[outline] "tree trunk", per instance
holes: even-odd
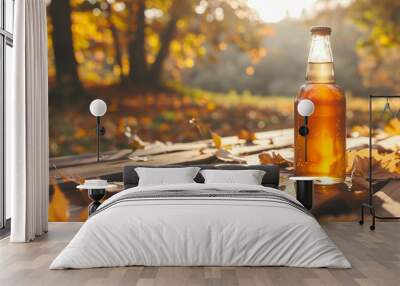
[[[167,58],[169,54],[170,45],[175,35],[176,29],[177,29],[176,25],[178,20],[179,20],[179,16],[173,14],[164,30],[161,35],[160,39],[161,43],[160,50],[159,50],[155,61],[151,67],[149,75],[152,83],[157,86],[161,86],[161,77],[164,63]]]
[[[112,19],[112,9],[111,5],[108,5],[107,12],[107,17],[112,35],[115,52],[115,64],[119,67],[120,71],[120,75],[119,80],[120,78],[120,84],[125,84],[125,78],[122,61],[122,52],[120,42],[119,43],[118,31],[115,25],[113,24]]]
[[[77,62],[74,54],[72,33],[71,28],[72,23],[71,20],[71,8],[69,0],[52,0],[49,9],[53,29],[52,34],[54,57],[54,61],[56,73],[56,88],[57,92],[55,92],[57,98],[66,96],[70,97],[79,95],[79,91],[82,91],[82,87],[79,78],[77,70]]]
[[[161,46],[156,57],[155,61],[151,67],[149,73],[150,79],[153,85],[159,86],[161,85],[163,66],[165,61],[168,57],[171,43],[175,36],[177,29],[177,23],[182,17],[187,16],[192,12],[192,1],[188,0],[174,0],[169,10],[170,19],[162,33],[160,37]]]
[[[130,7],[130,11],[133,18],[131,22],[131,25],[135,24],[135,29],[132,36],[130,38],[128,50],[129,54],[129,78],[132,82],[140,84],[145,84],[148,78],[147,64],[146,60],[145,47],[145,6],[145,0],[138,0],[135,4]]]

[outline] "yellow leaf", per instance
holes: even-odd
[[[51,200],[49,206],[48,213],[49,221],[54,222],[65,222],[69,220],[69,203],[58,184],[54,183],[56,184],[53,184],[54,192]]]
[[[221,148],[222,144],[222,140],[221,136],[220,136],[216,133],[212,131],[210,131],[212,138],[213,141],[215,146],[217,149]]]
[[[351,132],[351,137],[356,138],[362,136],[369,136],[369,127],[365,125],[361,126],[359,125],[355,125],[357,126],[352,127]]]
[[[400,179],[400,174],[398,173],[400,164],[400,159],[393,151],[393,153],[381,156],[379,159],[373,158],[372,161],[372,175],[373,179],[385,180],[388,179]],[[356,176],[366,178],[369,176],[369,157],[361,157],[356,155],[353,161],[352,170],[352,177]]]
[[[384,131],[389,134],[392,135],[399,135],[400,133],[400,120],[396,118],[395,118],[391,120],[390,120],[386,126],[384,127]]]

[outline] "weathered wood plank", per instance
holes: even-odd
[[[115,161],[128,158],[128,156],[141,157],[146,156],[150,156],[168,153],[195,150],[199,150],[199,149],[212,147],[212,140],[200,140],[200,141],[184,143],[174,143],[170,144],[166,143],[158,142],[146,145],[144,149],[140,149],[133,151],[129,149],[125,149],[116,151],[112,151],[102,152],[102,162]],[[281,140],[285,141],[292,140],[293,142],[293,129],[284,129],[282,130],[276,130],[256,133],[257,140],[255,140],[252,148],[258,148],[257,145],[265,146],[267,144],[268,148],[272,146],[267,139],[277,140],[277,144],[276,148],[279,148],[282,144]],[[50,166],[51,168],[55,166],[58,168],[67,167],[78,165],[96,163],[96,154],[90,153],[91,154],[86,154],[67,156],[58,157],[50,159]],[[222,140],[223,145],[236,145],[245,143],[244,140],[239,140],[237,136],[230,136],[228,137],[223,137]]]
[[[73,177],[78,176],[84,179],[94,177],[98,177],[121,173],[124,166],[129,165],[139,165],[143,166],[158,165],[184,164],[188,165],[193,164],[202,164],[211,163],[216,160],[214,154],[204,154],[197,150],[193,150],[176,153],[170,153],[152,156],[145,162],[137,162],[127,159],[115,161],[88,164],[69,167],[50,170],[50,177],[56,178],[58,182],[62,182],[64,180],[58,176],[61,172],[66,177]]]
[[[50,169],[55,167],[60,168],[73,166],[87,164],[95,163],[97,159],[97,155],[93,153],[89,153],[87,154],[75,155],[50,158],[49,163]],[[101,154],[101,162],[113,161],[118,160],[123,158],[127,158],[127,156],[133,152],[129,149],[123,149],[116,151],[108,151]]]
[[[386,138],[382,140],[379,140],[379,146],[383,147],[383,148],[391,150],[395,150],[399,148],[400,146],[400,135],[398,136],[394,136]]]
[[[181,143],[165,144],[161,142],[150,144],[143,149],[140,149],[133,151],[132,156],[139,156],[137,157],[145,156],[160,155],[158,154],[177,152],[184,151],[197,150],[211,146],[212,142],[211,140],[204,140],[200,141],[186,143]]]
[[[160,142],[158,143],[151,144],[142,149],[137,150],[132,153],[132,156],[147,156],[173,152],[193,150],[211,147],[213,143],[212,140],[201,140],[195,142],[185,143],[181,143],[165,144]],[[273,139],[284,140],[291,137],[293,142],[293,129],[285,129],[281,130],[277,130],[256,133],[256,138],[257,138],[254,142],[255,145],[264,145],[269,143],[268,139]],[[238,138],[238,136],[230,136],[228,137],[222,137],[222,145],[234,145],[246,143]]]

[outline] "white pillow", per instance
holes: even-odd
[[[203,170],[199,173],[201,173],[205,180],[205,184],[214,183],[229,183],[240,184],[257,185],[261,185],[264,176],[266,172],[261,170],[219,170],[211,169],[209,170]]]
[[[175,184],[194,183],[194,179],[201,168],[195,167],[171,168],[151,168],[139,167],[134,169],[138,175],[139,179],[138,186],[155,185]]]

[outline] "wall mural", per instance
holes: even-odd
[[[236,0],[224,1],[198,1],[58,0],[49,2],[48,9],[50,152],[50,221],[83,221],[87,219],[87,207],[91,202],[85,190],[77,190],[76,186],[88,178],[105,178],[117,185],[107,193],[106,198],[121,190],[121,170],[124,165],[205,164],[278,164],[281,168],[281,190],[295,195],[294,182],[288,178],[294,176],[314,176],[325,179],[316,185],[312,212],[319,220],[359,220],[360,204],[368,198],[369,148],[368,94],[394,94],[400,90],[396,50],[400,43],[386,35],[393,19],[374,13],[376,7],[365,6],[361,0],[349,6],[324,6],[318,11],[294,19],[284,18],[278,22],[267,23],[249,2]],[[373,199],[379,214],[399,216],[400,212],[400,100],[383,98],[374,101],[373,110]],[[371,24],[380,34],[364,30],[362,14],[368,12],[376,23]],[[88,108],[94,99],[102,99],[107,106],[93,106]],[[324,28],[310,31],[310,26],[326,23],[331,29]],[[100,157],[97,163],[97,130],[100,134]],[[393,5],[389,1],[372,5]],[[94,115],[101,115],[99,127]],[[390,45],[382,45],[385,36]]]

